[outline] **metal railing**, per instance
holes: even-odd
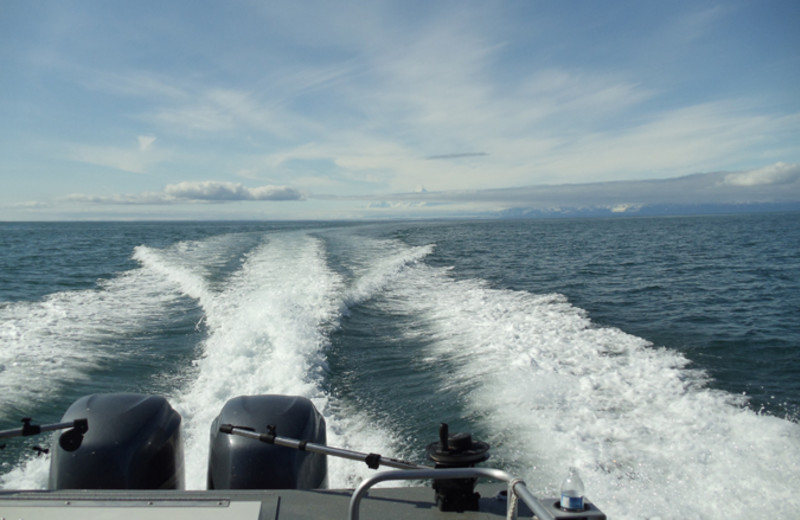
[[[508,483],[508,500],[506,514],[507,520],[515,520],[517,516],[517,498],[521,499],[540,520],[555,520],[553,515],[542,504],[527,488],[524,482],[502,470],[489,468],[458,468],[454,469],[419,469],[388,471],[377,474],[363,481],[351,496],[349,507],[349,520],[359,520],[359,513],[360,503],[371,487],[381,482],[403,480],[449,479],[484,477]]]
[[[423,465],[370,453],[364,453],[340,448],[336,448],[295,439],[277,436],[274,427],[270,426],[267,433],[258,433],[242,427],[229,424],[220,425],[220,432],[249,438],[270,444],[311,452],[365,462],[372,469],[376,469],[380,466],[387,466],[399,469],[399,471],[389,471],[377,474],[363,481],[351,497],[349,508],[349,519],[358,520],[360,503],[371,487],[383,481],[414,480],[444,480],[477,478],[482,477],[508,483],[506,520],[515,520],[517,516],[517,507],[519,498],[526,504],[539,520],[556,520],[566,518],[606,520],[606,516],[589,502],[582,512],[562,512],[549,507],[530,492],[523,481],[499,469],[470,467],[436,469]]]

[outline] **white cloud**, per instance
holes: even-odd
[[[144,152],[149,150],[150,148],[156,140],[156,137],[152,136],[139,136],[138,138],[139,146],[139,150]]]
[[[170,158],[170,153],[153,147],[157,137],[141,135],[136,138],[136,145],[120,146],[91,145],[71,143],[63,143],[59,145],[63,150],[63,156],[70,160],[139,174],[146,173],[154,166]]]
[[[72,203],[101,204],[104,205],[157,205],[170,204],[175,202],[174,198],[162,192],[146,192],[137,194],[124,194],[106,195],[72,194],[65,196],[62,200]]]
[[[84,163],[126,171],[132,173],[145,173],[149,165],[153,163],[153,156],[145,156],[141,150],[134,150],[125,148],[115,147],[76,145],[67,153],[67,157],[72,160]]]
[[[256,131],[286,139],[295,138],[302,132],[313,131],[318,125],[298,111],[288,110],[285,106],[290,95],[277,93],[270,90],[262,91],[234,88],[209,87],[201,84],[189,86],[184,99],[176,102],[157,104],[153,109],[139,115],[140,119],[162,126],[175,134],[193,135],[199,132],[210,134],[237,134],[241,132]]]
[[[262,201],[271,200],[275,201],[290,200],[301,200],[304,196],[293,188],[285,186],[264,186],[249,188],[239,183],[210,181],[188,181],[166,186],[164,193],[176,199],[206,201],[233,201],[258,200]]]
[[[122,96],[174,102],[186,99],[188,95],[186,83],[168,75],[142,70],[119,70],[111,71],[92,67],[81,71],[80,80],[89,90],[107,92]]]
[[[676,21],[668,25],[666,33],[674,44],[680,44],[689,45],[701,38],[706,37],[715,24],[719,23],[726,15],[730,8],[717,5],[709,8],[700,8],[699,10],[689,12],[678,17]]]
[[[619,214],[629,212],[636,212],[642,208],[643,204],[638,204],[623,203],[612,206],[609,210],[613,213],[617,213]]]
[[[424,201],[376,201],[367,203],[367,209],[402,209],[404,210],[416,208],[423,208],[431,204]]]
[[[733,173],[726,175],[723,181],[726,184],[733,186],[760,186],[779,185],[791,183],[800,179],[800,165],[796,164],[787,164],[780,162],[775,164],[754,170],[743,172]]]
[[[247,187],[239,183],[212,181],[188,181],[175,184],[167,185],[162,192],[144,192],[136,194],[120,194],[104,196],[81,194],[72,194],[63,198],[66,202],[81,203],[119,205],[148,205],[181,204],[197,202],[269,201],[283,201],[302,200],[306,197],[296,189],[286,186],[269,186]]]

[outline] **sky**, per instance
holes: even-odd
[[[237,1],[192,0],[117,2],[82,0],[0,0],[0,220],[165,219],[347,219],[492,215],[513,208],[605,207],[624,214],[653,203],[740,204],[800,201],[800,2],[760,0],[642,2],[638,1]]]

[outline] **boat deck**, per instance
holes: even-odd
[[[116,518],[123,519],[146,518],[150,520],[206,520],[290,520],[331,518],[346,519],[353,490],[242,490],[220,491],[130,491],[108,490],[73,490],[69,491],[0,491],[0,518],[30,520],[59,518],[63,520]],[[455,518],[469,520],[506,518],[506,501],[494,497],[506,486],[485,485],[480,503],[481,511],[461,513],[441,513],[433,502],[433,489],[412,487],[372,489],[361,503],[360,517],[364,519],[432,519]]]
[[[0,518],[32,520],[138,519],[159,520],[264,520],[347,519],[353,489],[334,490],[255,490],[169,491],[72,490],[56,491],[0,491]],[[504,484],[479,484],[476,489],[481,495],[479,511],[457,512],[441,512],[434,503],[434,491],[428,487],[373,488],[361,502],[359,510],[361,519],[434,520],[495,520],[506,517],[506,499],[499,493],[507,489]],[[591,514],[558,512],[558,518],[602,518]],[[520,500],[518,507],[519,518],[532,518],[532,512]],[[557,501],[548,499],[542,503]]]

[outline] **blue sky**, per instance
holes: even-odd
[[[0,220],[174,218],[308,219],[478,215],[521,206],[550,207],[591,204],[634,208],[660,193],[647,190],[653,180],[719,172],[702,202],[800,201],[800,1],[657,2],[621,1],[266,2],[230,1],[112,2],[3,0],[0,13]],[[678,182],[666,204],[691,185]]]

